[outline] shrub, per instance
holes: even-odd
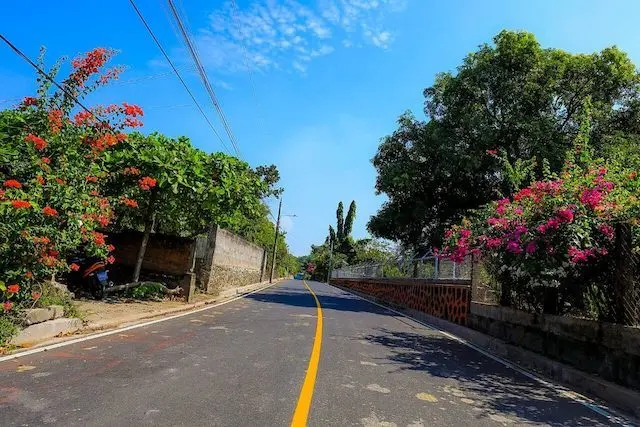
[[[545,179],[533,182],[508,197],[488,204],[445,233],[446,244],[441,253],[457,262],[470,255],[481,256],[487,269],[502,285],[502,305],[514,305],[534,311],[560,312],[565,311],[586,311],[592,316],[603,319],[611,319],[613,315],[611,302],[614,264],[613,260],[615,229],[618,223],[628,223],[636,235],[640,190],[640,181],[632,166],[593,157],[585,142],[579,139],[574,150],[568,154],[563,170],[558,176],[548,173]]]

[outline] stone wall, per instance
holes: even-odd
[[[354,279],[332,278],[330,283],[368,295],[381,302],[402,308],[415,310],[456,323],[463,325],[467,325],[470,300],[470,280],[440,280],[436,281],[424,279],[376,279],[370,278]]]
[[[469,327],[521,347],[573,366],[583,371],[596,374],[602,378],[640,391],[640,328],[600,322],[563,316],[558,316],[543,314],[533,314],[505,307],[473,302],[470,307]]]
[[[180,276],[189,271],[192,252],[196,240],[191,239],[152,233],[149,239],[142,265],[143,271]],[[126,267],[134,267],[142,238],[144,233],[135,231],[128,231],[119,233],[110,233],[107,241],[116,247],[114,254],[117,264]]]
[[[207,237],[197,242],[196,259],[196,267],[198,286],[207,293],[217,293],[225,289],[238,287],[259,282],[264,278],[265,250],[261,247],[251,243],[232,233],[213,225]]]

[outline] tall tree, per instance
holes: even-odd
[[[345,237],[350,236],[352,232],[353,228],[353,224],[355,220],[356,212],[356,204],[353,200],[350,204],[348,212],[345,220],[344,227],[344,233]]]
[[[383,140],[372,162],[377,169],[376,192],[387,194],[388,200],[368,224],[369,231],[376,236],[397,240],[411,246],[438,244],[438,238],[447,224],[458,219],[462,214],[508,192],[509,186],[493,150],[503,150],[512,162],[519,158],[547,158],[553,171],[560,169],[566,151],[577,134],[585,100],[591,99],[593,122],[590,140],[596,151],[603,152],[612,141],[611,135],[640,133],[640,79],[635,67],[625,53],[613,46],[592,54],[572,54],[556,49],[543,49],[531,33],[504,31],[495,37],[492,45],[486,44],[465,58],[455,74],[448,72],[437,75],[433,85],[424,91],[426,121],[416,119],[410,112],[399,117],[397,130]],[[542,167],[539,161],[539,175]]]
[[[334,243],[334,245],[336,244],[337,240],[336,234],[334,229],[330,224],[329,229],[328,243]]]
[[[337,221],[337,231],[336,235],[338,242],[342,242],[343,241],[345,236],[344,229],[344,206],[341,200],[338,205],[336,213]]]

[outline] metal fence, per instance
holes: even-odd
[[[472,263],[470,259],[466,259],[464,262],[459,263],[429,255],[426,256],[401,258],[381,263],[373,263],[349,266],[338,268],[331,271],[331,278],[411,278],[434,279],[450,279],[471,280]]]

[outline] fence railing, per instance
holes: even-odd
[[[349,266],[333,269],[331,273],[331,278],[406,278],[471,280],[472,263],[470,258],[460,263],[432,256],[424,256],[390,261],[383,263],[372,263]]]

